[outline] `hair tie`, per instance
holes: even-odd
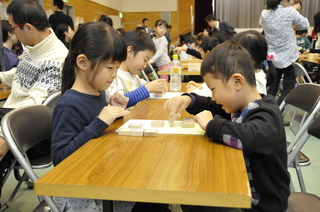
[[[266,58],[268,61],[272,61],[274,59],[275,55],[275,54],[276,53],[273,52],[269,53],[266,57]]]

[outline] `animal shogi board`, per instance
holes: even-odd
[[[128,121],[115,131],[119,132],[120,129],[125,128],[130,128],[129,126],[132,124],[142,124],[142,129],[157,129],[157,133],[160,134],[179,134],[198,135],[204,135],[205,133],[197,123],[194,124],[194,127],[190,128],[186,128],[182,127],[182,122],[184,121],[176,120],[171,126],[168,121],[169,120],[162,120],[164,123],[163,127],[152,127],[151,124],[154,120],[136,119],[131,119]]]

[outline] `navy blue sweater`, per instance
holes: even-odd
[[[99,137],[108,126],[107,124],[97,117],[103,108],[107,104],[103,90],[99,96],[84,94],[70,89],[65,92],[57,104],[54,110],[53,117],[52,146],[51,144],[52,158],[55,166],[91,139]]]

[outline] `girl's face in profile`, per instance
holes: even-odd
[[[66,32],[65,33],[66,41],[69,42],[71,41],[75,33],[71,28],[72,27],[68,27],[68,31]]]
[[[117,75],[117,70],[119,67],[121,63],[117,61],[113,62],[111,62],[103,63],[99,65],[96,71],[90,71],[90,74],[91,72],[93,76],[91,77],[92,81],[92,87],[96,90],[106,90],[111,84],[116,77]]]

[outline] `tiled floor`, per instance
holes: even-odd
[[[311,159],[312,163],[309,167],[302,167],[303,175],[307,190],[307,192],[315,194],[320,196],[320,183],[319,185],[320,177],[320,163],[319,156],[320,144],[320,140],[311,136],[310,138],[304,147],[302,151]],[[32,189],[28,189],[26,185],[22,185],[17,195],[12,204],[5,212],[27,212],[32,211],[36,207],[38,203],[38,199],[34,194]],[[8,180],[4,187],[2,192],[1,203],[4,203],[5,201],[10,195],[17,182],[11,174]],[[294,169],[289,168],[296,190],[299,191],[299,186],[296,175]],[[287,140],[291,140],[293,136],[287,127],[286,129],[287,133]],[[44,170],[37,170],[37,172],[40,177],[50,169]],[[180,206],[174,205],[173,212],[181,212]]]

